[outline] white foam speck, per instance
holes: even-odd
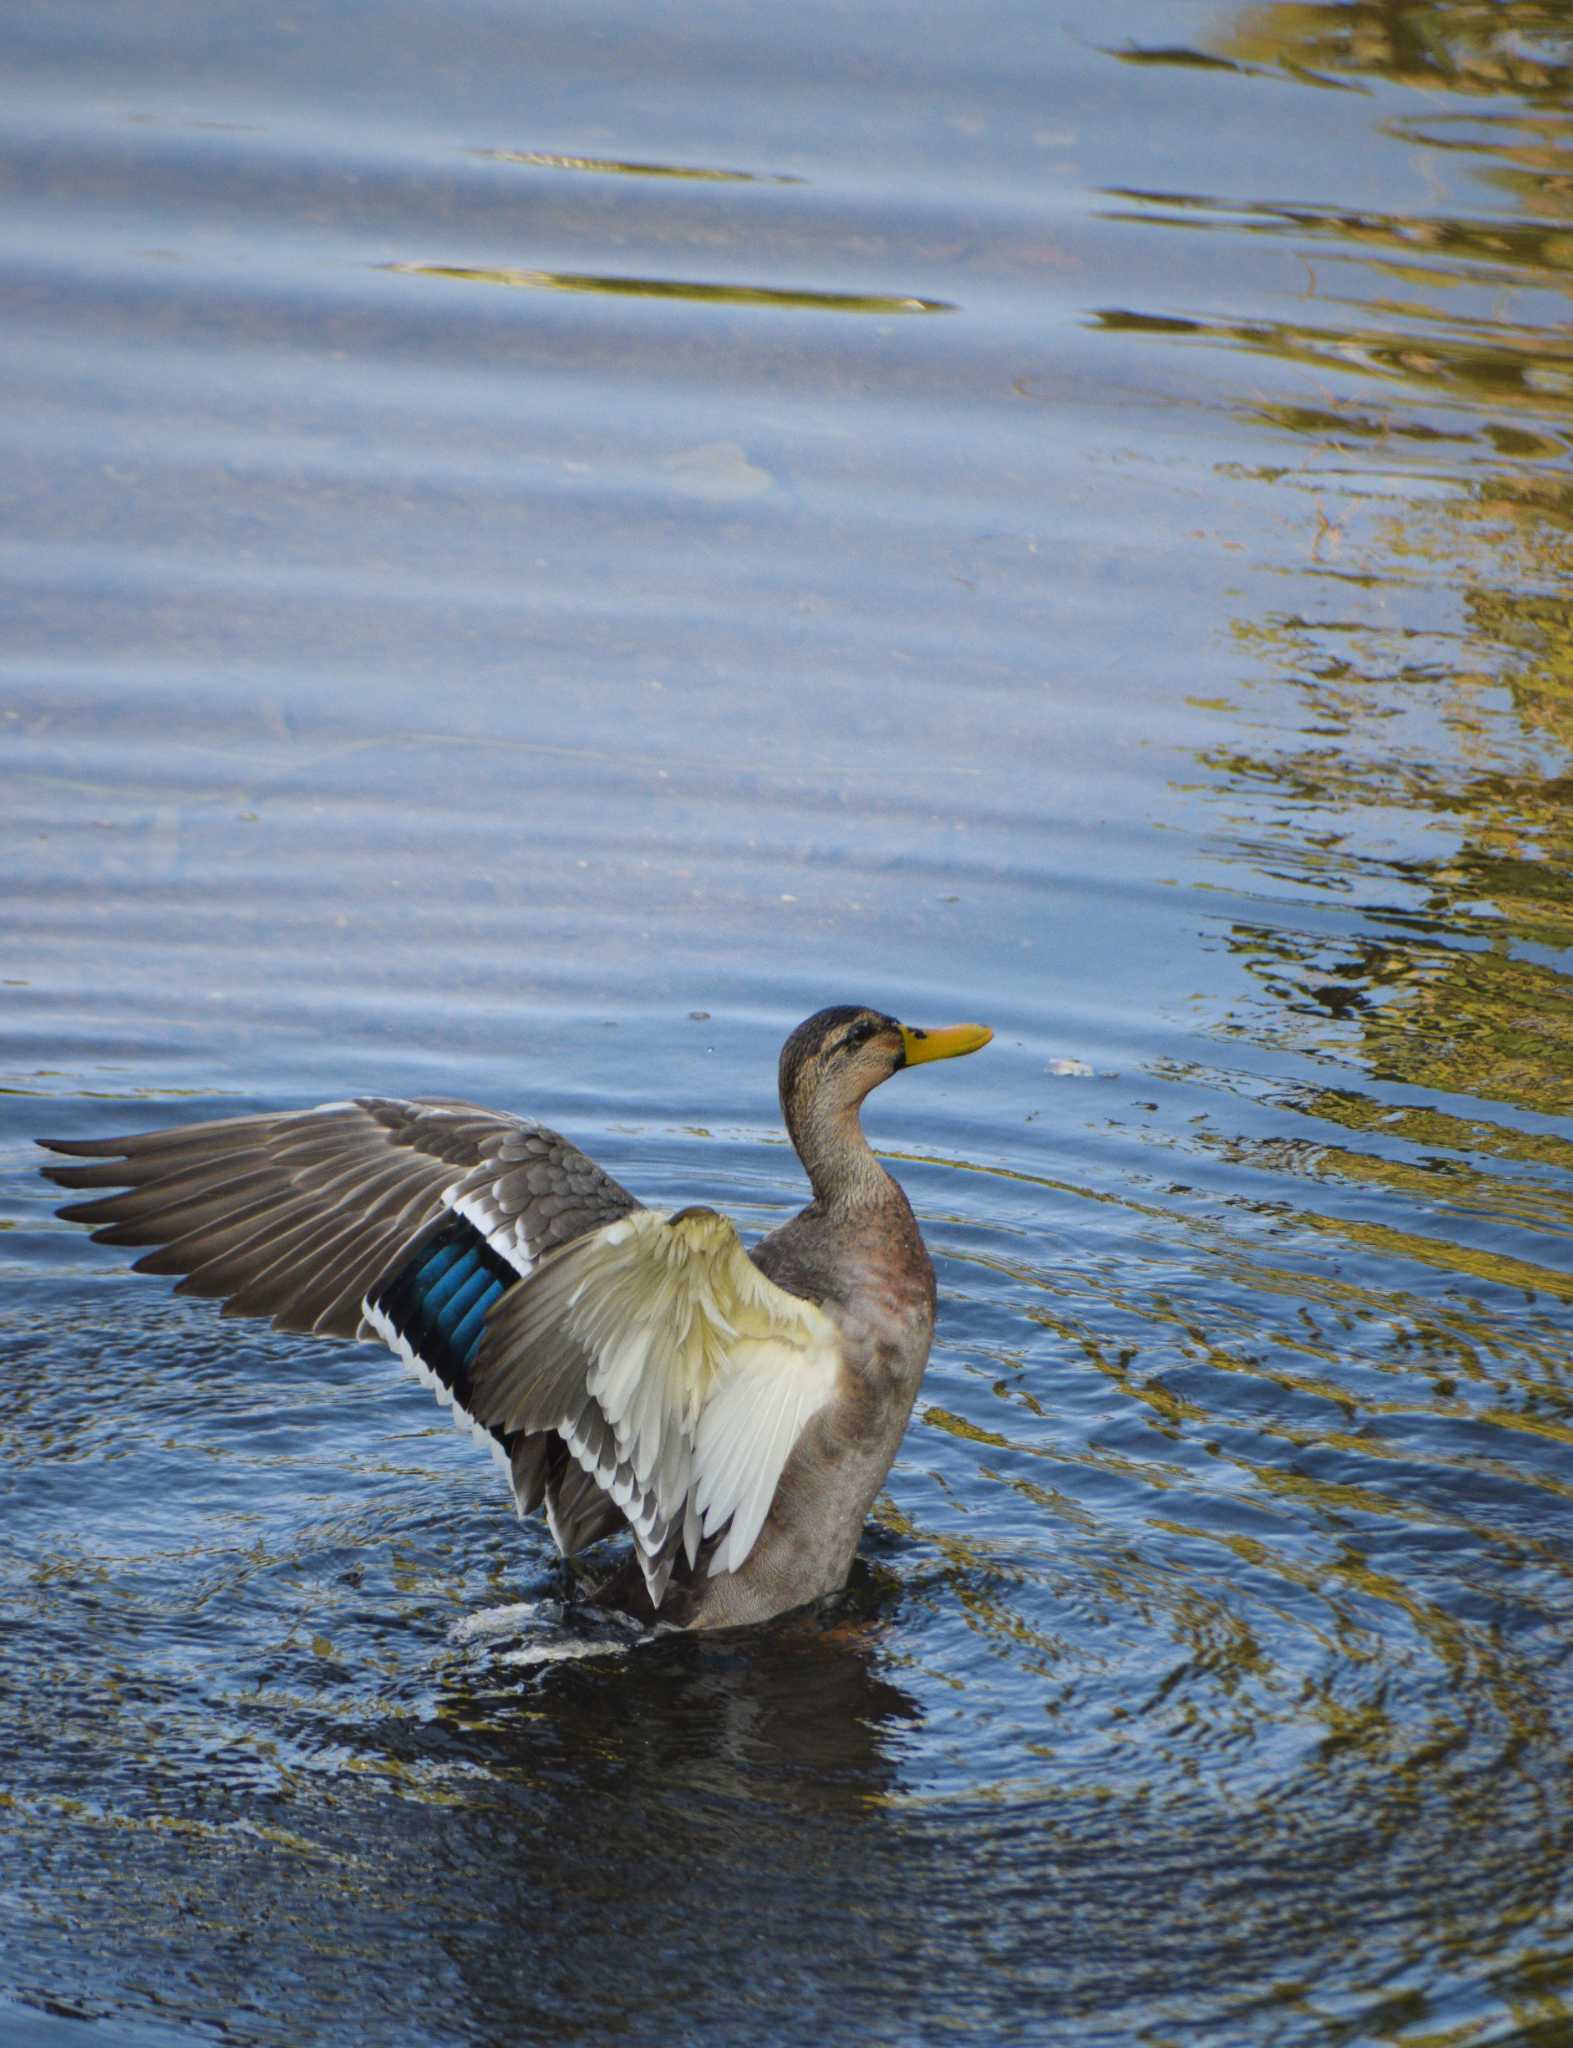
[[[567,1641],[526,1646],[504,1653],[499,1661],[512,1667],[527,1667],[563,1661],[600,1657],[621,1657],[639,1645],[636,1638],[633,1642],[606,1641],[602,1642]]]
[[[547,1615],[554,1619],[559,1611],[558,1603],[522,1602],[485,1610],[460,1618],[449,1631],[450,1640],[457,1643],[490,1638],[518,1632],[536,1618]]]
[[[604,1632],[592,1637],[567,1632],[563,1620],[565,1611],[562,1601],[549,1599],[492,1607],[459,1619],[449,1631],[449,1640],[457,1644],[495,1644],[509,1637],[524,1639],[501,1654],[499,1661],[513,1667],[526,1667],[598,1657],[620,1657],[653,1637],[633,1623],[615,1621],[611,1616],[599,1618]]]

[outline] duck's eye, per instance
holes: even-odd
[[[848,1053],[857,1050],[873,1036],[876,1028],[873,1024],[865,1020],[853,1025],[837,1049]]]

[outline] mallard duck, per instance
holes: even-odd
[[[787,1037],[778,1082],[785,1125],[813,1189],[810,1204],[748,1251],[731,1223],[711,1208],[648,1209],[562,1136],[526,1119],[452,1100],[368,1098],[109,1139],[44,1140],[50,1150],[95,1162],[42,1169],[67,1189],[119,1189],[60,1209],[105,1243],[152,1247],[134,1270],[184,1276],[175,1291],[222,1299],[224,1316],[268,1316],[279,1330],[382,1341],[489,1443],[507,1470],[520,1515],[541,1508],[564,1556],[627,1528],[633,1556],[588,1596],[641,1618],[693,1629],[757,1622],[843,1586],[868,1512],[893,1461],[927,1361],[935,1312],[935,1274],[905,1194],[868,1147],[859,1118],[864,1098],[899,1069],[975,1052],[993,1033],[976,1025],[924,1032],[868,1007],[822,1009]]]

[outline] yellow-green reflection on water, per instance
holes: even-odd
[[[1287,0],[1287,4],[1245,7],[1232,15],[1216,43],[1220,52],[1238,61],[1277,66],[1297,73],[1313,69],[1348,83],[1369,78],[1404,87],[1513,98],[1564,100],[1573,77],[1573,62],[1548,38],[1565,37],[1568,21],[1559,0],[1419,0],[1419,4],[1390,5],[1388,0],[1352,0],[1352,4],[1310,4],[1305,0]]]
[[[495,148],[471,152],[482,159],[535,168],[551,168],[592,174],[615,175],[721,183],[797,184],[804,181],[790,175],[568,155],[542,151],[520,151]]]
[[[882,315],[942,313],[958,310],[951,303],[912,296],[894,296],[768,287],[737,286],[703,282],[516,269],[396,262],[382,267],[404,274],[522,289],[689,301],[699,304],[719,304]]]

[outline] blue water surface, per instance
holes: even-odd
[[[1569,1855],[1573,1226],[1572,789],[1570,32],[1533,0],[971,7],[388,0],[276,10],[136,0],[18,14],[8,37],[0,582],[0,2035],[27,2048],[85,2044],[1032,2043],[1035,2048],[1554,2048],[1573,2039]],[[547,1120],[651,1203],[713,1202],[756,1233],[804,1199],[773,1096],[777,1047],[800,1016],[842,1000],[997,1031],[984,1056],[898,1076],[867,1117],[935,1252],[941,1325],[919,1406],[844,1600],[735,1636],[639,1641],[583,1617],[543,1527],[515,1521],[494,1464],[382,1351],[224,1320],[56,1218],[33,1144],[376,1092],[456,1094]]]

